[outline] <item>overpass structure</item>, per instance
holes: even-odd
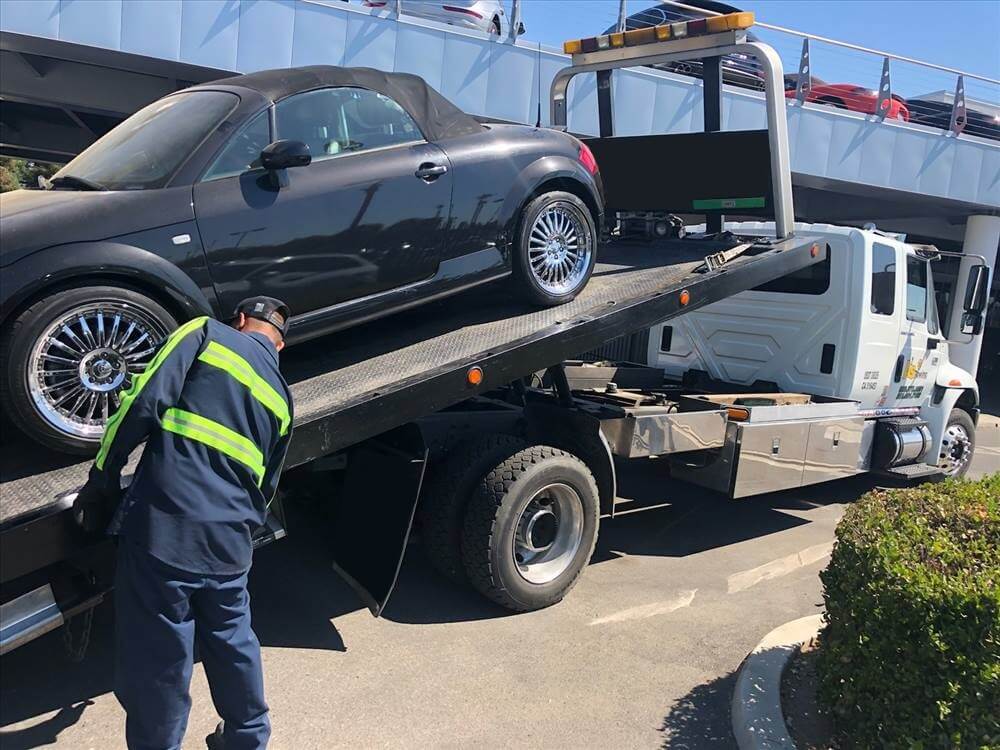
[[[137,108],[173,90],[235,72],[313,64],[363,66],[418,74],[463,109],[484,119],[548,124],[548,91],[555,73],[569,63],[561,53],[521,39],[491,36],[394,13],[392,4],[377,8],[335,0],[0,0],[0,153],[63,162]],[[987,228],[1000,222],[1000,142],[907,122],[789,100],[788,119],[797,219],[813,222],[875,223],[881,228],[955,247],[961,244],[969,216],[985,216]],[[692,131],[702,128],[702,81],[658,69],[616,71],[613,87],[616,130],[619,135]],[[726,86],[722,128],[751,130],[765,124],[763,96],[757,92]],[[569,130],[590,135],[598,131],[596,82],[592,76],[583,78],[569,90]],[[996,257],[996,230],[985,233],[986,256]]]

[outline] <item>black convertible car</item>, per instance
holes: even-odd
[[[586,285],[594,264],[603,211],[602,189],[594,157],[582,143],[566,133],[524,126],[482,124],[456,108],[418,77],[372,70],[315,66],[253,73],[190,88],[148,105],[99,140],[56,174],[44,190],[7,193],[0,198],[0,347],[2,408],[23,431],[45,445],[70,452],[92,452],[131,377],[142,370],[165,335],[182,321],[203,313],[227,319],[239,300],[254,293],[286,299],[294,312],[290,336],[293,343],[509,275],[532,303],[551,306],[570,300]]]

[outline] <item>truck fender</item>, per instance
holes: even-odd
[[[118,280],[152,292],[186,320],[202,315],[215,315],[216,311],[203,290],[181,269],[169,261],[145,249],[113,240],[63,244],[33,253],[4,269],[5,282],[13,292],[5,301],[0,316],[4,319],[28,300],[37,296],[46,289],[57,287],[71,280]]]
[[[588,414],[556,406],[532,403],[524,408],[526,436],[530,442],[549,445],[568,451],[584,461],[593,474],[598,488],[602,514],[614,515],[614,502],[616,495],[616,471],[610,447],[601,429],[601,420]]]
[[[501,223],[509,240],[513,241],[522,210],[533,197],[541,192],[541,188],[547,183],[554,181],[553,190],[563,190],[572,187],[569,191],[579,196],[588,206],[594,214],[596,228],[599,236],[602,229],[603,217],[603,202],[593,177],[575,160],[565,155],[550,155],[539,158],[522,169],[505,199],[501,212]]]

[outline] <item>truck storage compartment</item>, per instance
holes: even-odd
[[[679,457],[671,462],[674,476],[738,498],[849,476],[864,471],[862,444],[865,420],[858,412],[857,402],[829,397],[787,393],[707,395],[683,396],[680,401],[715,405],[726,409],[729,420],[723,447],[693,458]]]

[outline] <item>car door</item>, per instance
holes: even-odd
[[[231,310],[242,297],[262,293],[288,301],[297,315],[400,287],[433,275],[443,254],[451,201],[451,176],[446,155],[436,146],[427,142],[409,114],[392,99],[369,89],[339,86],[296,94],[281,101],[239,130],[194,189],[195,214],[221,308]],[[299,140],[309,145],[312,164],[287,169],[284,184],[252,160],[270,140]]]

